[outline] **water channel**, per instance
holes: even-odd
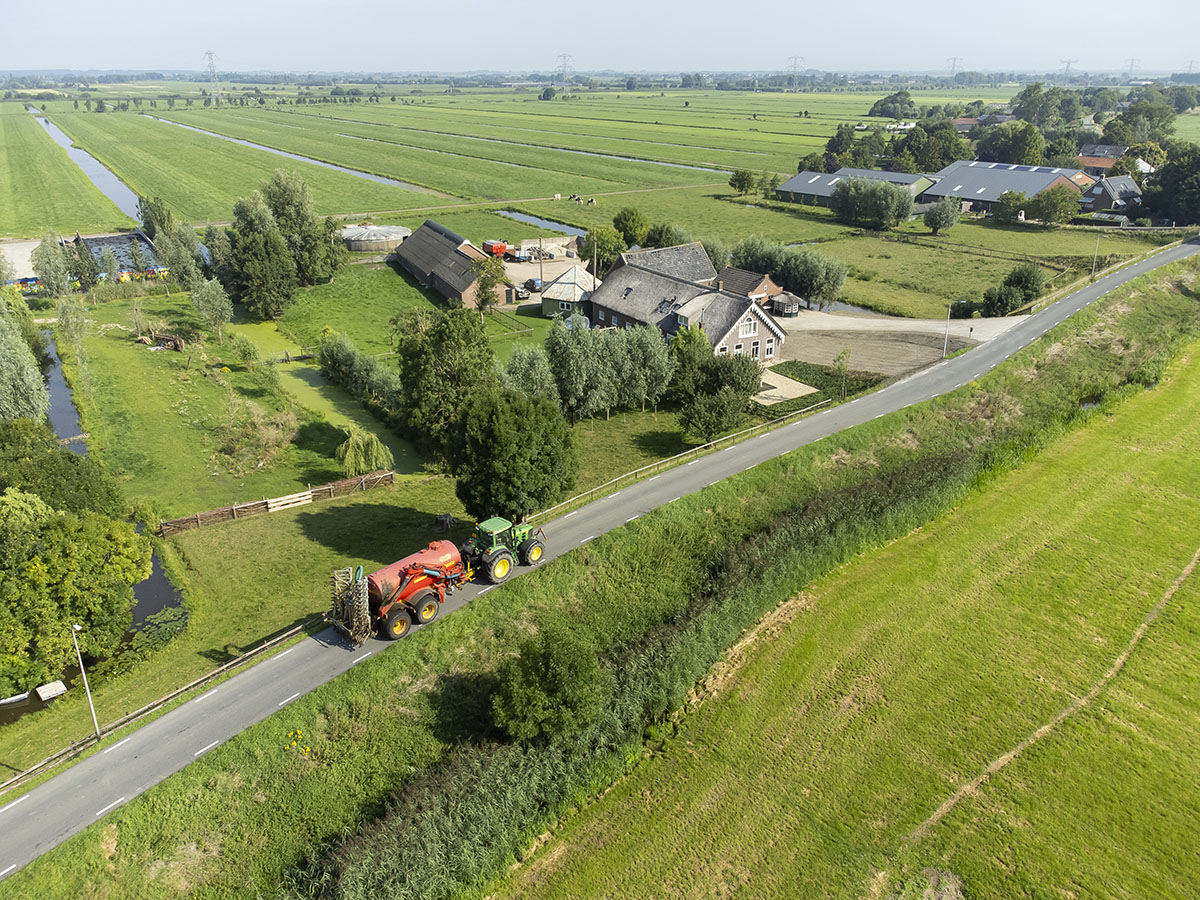
[[[230,142],[283,157],[333,170],[377,183],[396,187],[404,190],[438,196],[446,196],[434,190],[399,180],[330,163],[310,157],[292,153],[242,139],[236,138],[155,116],[145,115],[150,119]]]
[[[49,331],[43,331],[50,357],[49,367],[45,377],[50,399],[49,422],[55,434],[61,439],[78,437],[81,432],[80,421],[70,388],[65,380],[54,340]],[[182,598],[166,576],[156,553],[151,556],[151,572],[148,578],[134,586],[133,631],[137,630],[152,615],[164,609],[180,605]],[[26,699],[10,703],[0,702],[0,726],[11,723],[25,714],[45,708],[48,704],[42,701],[31,691]],[[67,444],[68,448],[80,455],[87,455],[87,445],[80,439]],[[72,666],[61,680],[69,687],[78,675],[78,666]]]
[[[552,231],[573,236],[586,237],[586,230],[558,222],[523,213],[506,210],[495,210],[495,214],[520,222],[537,226]]]
[[[103,194],[113,201],[116,206],[126,215],[135,220],[139,219],[137,210],[138,200],[137,195],[97,159],[85,151],[73,145],[70,137],[33,107],[26,107],[29,111],[35,113],[35,118],[56,143],[65,149],[70,158]]]

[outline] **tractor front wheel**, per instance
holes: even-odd
[[[411,629],[412,623],[407,610],[401,604],[397,603],[389,610],[382,624],[381,631],[384,637],[390,640],[398,640],[404,637]]]
[[[499,584],[506,580],[511,573],[514,562],[512,554],[508,550],[504,550],[484,559],[488,580],[493,584]]]
[[[417,621],[421,624],[427,624],[435,620],[440,611],[440,604],[436,593],[431,591],[417,597],[411,602],[416,615]]]
[[[544,552],[544,544],[539,540],[535,538],[531,538],[520,545],[519,552],[522,563],[527,566],[532,566],[538,564],[542,559]]]

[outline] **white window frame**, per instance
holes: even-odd
[[[598,308],[597,311],[598,319],[600,322],[604,322],[606,317],[605,310],[602,308]]]
[[[769,337],[765,347],[764,358],[768,359],[773,358],[775,350],[775,337]]]
[[[751,348],[751,358],[756,359],[760,358],[761,345],[760,341],[752,341]]]
[[[728,349],[727,345],[723,344],[719,346],[717,351],[718,355],[725,355],[728,353]]]
[[[573,303],[569,301],[558,301],[559,305],[559,310],[564,312],[573,310]]]
[[[743,355],[743,344],[739,342],[734,347],[734,355],[739,356]]]
[[[756,317],[752,315],[748,315],[739,325],[739,332],[738,336],[741,338],[754,336],[758,334],[758,321]]]

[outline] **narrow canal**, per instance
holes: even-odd
[[[28,107],[39,123],[55,142],[65,149],[68,155],[102,193],[109,197],[122,212],[131,218],[137,220],[137,215],[138,196],[110,170],[87,152],[73,145],[71,138],[56,125],[32,107]]]

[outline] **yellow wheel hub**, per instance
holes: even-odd
[[[494,568],[494,572],[496,576],[502,578],[506,576],[509,572],[511,565],[509,559],[501,559],[496,564]]]
[[[408,628],[408,622],[402,618],[396,621],[392,627],[392,634],[398,637],[404,634]]]
[[[542,549],[540,546],[536,546],[531,549],[530,554],[530,559],[536,562],[541,558],[542,554]]]
[[[421,615],[423,619],[427,620],[431,618],[436,614],[437,609],[436,602],[431,601],[422,606]]]

